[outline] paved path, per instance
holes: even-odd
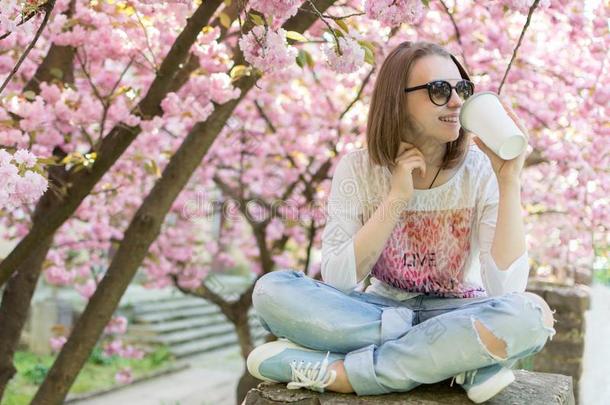
[[[591,308],[586,314],[586,324],[587,330],[585,338],[585,352],[583,362],[583,373],[580,381],[581,387],[580,404],[585,405],[605,405],[610,404],[610,293],[610,287],[594,284],[591,288]]]
[[[188,359],[192,366],[181,371],[141,382],[104,395],[72,403],[76,405],[100,405],[123,404],[158,405],[235,405],[236,401],[235,393],[239,377],[243,372],[245,365],[236,346],[225,350],[195,356]]]

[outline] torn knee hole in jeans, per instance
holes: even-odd
[[[527,303],[538,311],[539,315],[540,322],[540,326],[546,331],[547,331],[549,336],[549,340],[552,340],[553,336],[556,334],[556,330],[554,328],[554,323],[558,321],[554,317],[556,310],[551,310],[551,313],[553,316],[553,326],[548,326],[545,317],[545,312],[540,304],[540,303],[534,301],[528,298]]]
[[[499,338],[484,324],[473,316],[471,316],[472,326],[475,331],[479,344],[481,344],[485,351],[492,357],[497,360],[502,361],[508,359],[508,352],[507,344],[504,340]],[[484,333],[486,337],[486,340],[494,340],[499,343],[503,347],[499,349],[495,347],[491,350],[488,346],[489,343],[484,343],[481,337],[481,333]],[[499,350],[503,353],[494,353]],[[479,327],[476,326],[478,322]],[[483,330],[479,331],[481,327]]]

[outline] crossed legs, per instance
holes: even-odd
[[[354,298],[332,287],[293,271],[275,271],[264,276],[258,280],[253,292],[253,304],[264,326],[278,337],[285,337],[303,346],[319,350],[347,353],[369,345],[375,345],[387,352],[401,352],[407,342],[420,345],[425,343],[417,339],[413,341],[407,336],[411,327],[411,311],[407,308],[390,308],[380,306]],[[494,320],[488,316],[495,314],[497,310],[515,313],[524,308],[497,303],[505,309],[485,307],[486,322],[477,319],[478,309],[469,312],[472,324],[463,321],[464,312],[460,315],[461,308],[430,319],[440,319],[448,327],[451,335],[451,327],[463,328],[466,324],[476,330],[476,336],[489,355],[499,362],[508,356],[507,344],[491,329],[497,329],[500,324],[496,323],[495,328],[490,328],[485,324],[493,324]],[[354,392],[354,387],[350,384],[343,360],[334,362],[330,367],[337,372],[337,380],[326,388],[332,391],[346,393]],[[538,295],[528,292],[517,294],[540,308],[544,326],[552,327],[554,321],[552,313],[547,303]],[[420,375],[420,381],[434,379],[429,375]],[[518,347],[523,348],[529,345],[520,340]],[[460,321],[455,320],[454,313],[462,317]],[[475,350],[478,346],[470,344],[470,350]],[[417,353],[411,352],[407,355],[418,357]],[[470,340],[475,334],[466,335]],[[520,324],[521,320],[517,319],[515,324]],[[524,300],[516,300],[517,305]],[[392,342],[384,348],[386,342]]]
[[[506,342],[499,338],[488,328],[475,318],[474,325],[481,341],[492,355],[499,358],[506,359],[508,355]],[[355,392],[348,379],[343,360],[340,360],[333,363],[329,368],[336,371],[337,377],[334,383],[328,386],[328,390],[341,393],[350,393]],[[544,325],[548,327],[553,327],[554,323],[553,313],[544,299],[538,295],[530,292],[524,292],[523,294],[536,303],[542,308]]]

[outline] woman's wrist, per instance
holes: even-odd
[[[384,202],[384,208],[389,216],[390,216],[391,220],[396,221],[401,216],[402,212],[407,208],[408,202],[405,198],[394,193],[390,192],[387,196]]]
[[[519,190],[520,192],[521,187],[521,183],[520,179],[516,178],[511,178],[507,179],[498,179],[498,186],[500,190],[504,189],[505,190]]]

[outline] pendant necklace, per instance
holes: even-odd
[[[429,188],[430,190],[432,186],[438,175],[439,174],[442,167],[442,165],[437,172]]]
[[[431,188],[434,183],[434,182],[436,179],[441,170],[444,165],[444,162],[439,168],[439,169],[436,174],[429,188],[430,190]],[[447,145],[445,145],[445,149],[447,150]]]

